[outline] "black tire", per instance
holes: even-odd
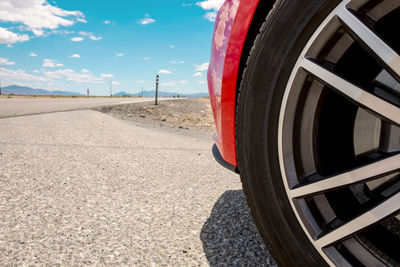
[[[246,198],[260,233],[263,239],[279,266],[323,266],[327,264],[311,243],[299,223],[288,200],[282,180],[279,165],[277,141],[279,113],[285,88],[294,65],[305,44],[318,26],[340,1],[334,0],[325,1],[311,0],[282,0],[277,2],[262,26],[249,56],[237,98],[236,131],[238,165]]]

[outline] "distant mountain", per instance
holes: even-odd
[[[207,93],[184,94],[183,93],[171,92],[167,92],[159,91],[158,94],[159,97],[172,97],[177,96],[190,98],[207,97],[210,95]],[[133,94],[130,94],[126,92],[119,92],[113,95],[118,96],[131,96],[136,97],[140,96],[147,97],[154,97],[155,95],[155,90],[151,90],[153,91],[145,91]]]
[[[14,85],[1,88],[1,93],[5,95],[13,94],[16,95],[54,95],[77,96],[85,96],[85,95],[78,93],[66,91],[53,91],[42,89],[33,89],[33,88]],[[186,94],[174,92],[167,92],[159,91],[158,96],[161,97],[178,97],[176,96],[182,97],[193,98],[204,97],[208,97],[209,95],[208,93],[204,93]],[[145,91],[133,94],[130,94],[124,91],[119,92],[113,95],[115,96],[129,96],[136,97],[140,96],[147,97],[155,97],[155,90],[150,91]]]
[[[58,95],[79,96],[85,96],[82,94],[73,92],[65,91],[52,91],[41,89],[35,89],[28,87],[24,87],[15,85],[11,85],[3,88],[1,88],[1,93],[5,95],[13,94],[16,95]]]
[[[132,96],[132,95],[124,91],[119,92],[112,95],[116,96]]]

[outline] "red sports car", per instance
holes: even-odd
[[[213,153],[219,163],[240,174],[247,201],[261,235],[279,266],[320,266],[327,265],[349,266],[400,266],[400,41],[400,0],[227,0],[221,8],[216,19],[208,77],[209,91],[217,131]]]

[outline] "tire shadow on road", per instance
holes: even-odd
[[[203,249],[210,266],[277,266],[268,251],[260,237],[254,224],[242,190],[230,190],[223,193],[214,206],[209,217],[203,226],[200,234],[200,238],[203,244]]]

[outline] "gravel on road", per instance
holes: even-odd
[[[211,152],[212,141],[209,136],[182,134],[178,131],[164,131],[160,127],[144,128],[131,121],[123,121],[96,111],[85,110],[12,118],[0,119],[0,265],[92,265],[171,266],[269,266],[274,264],[259,236],[250,216],[241,188],[239,177],[218,165],[213,158]]]

